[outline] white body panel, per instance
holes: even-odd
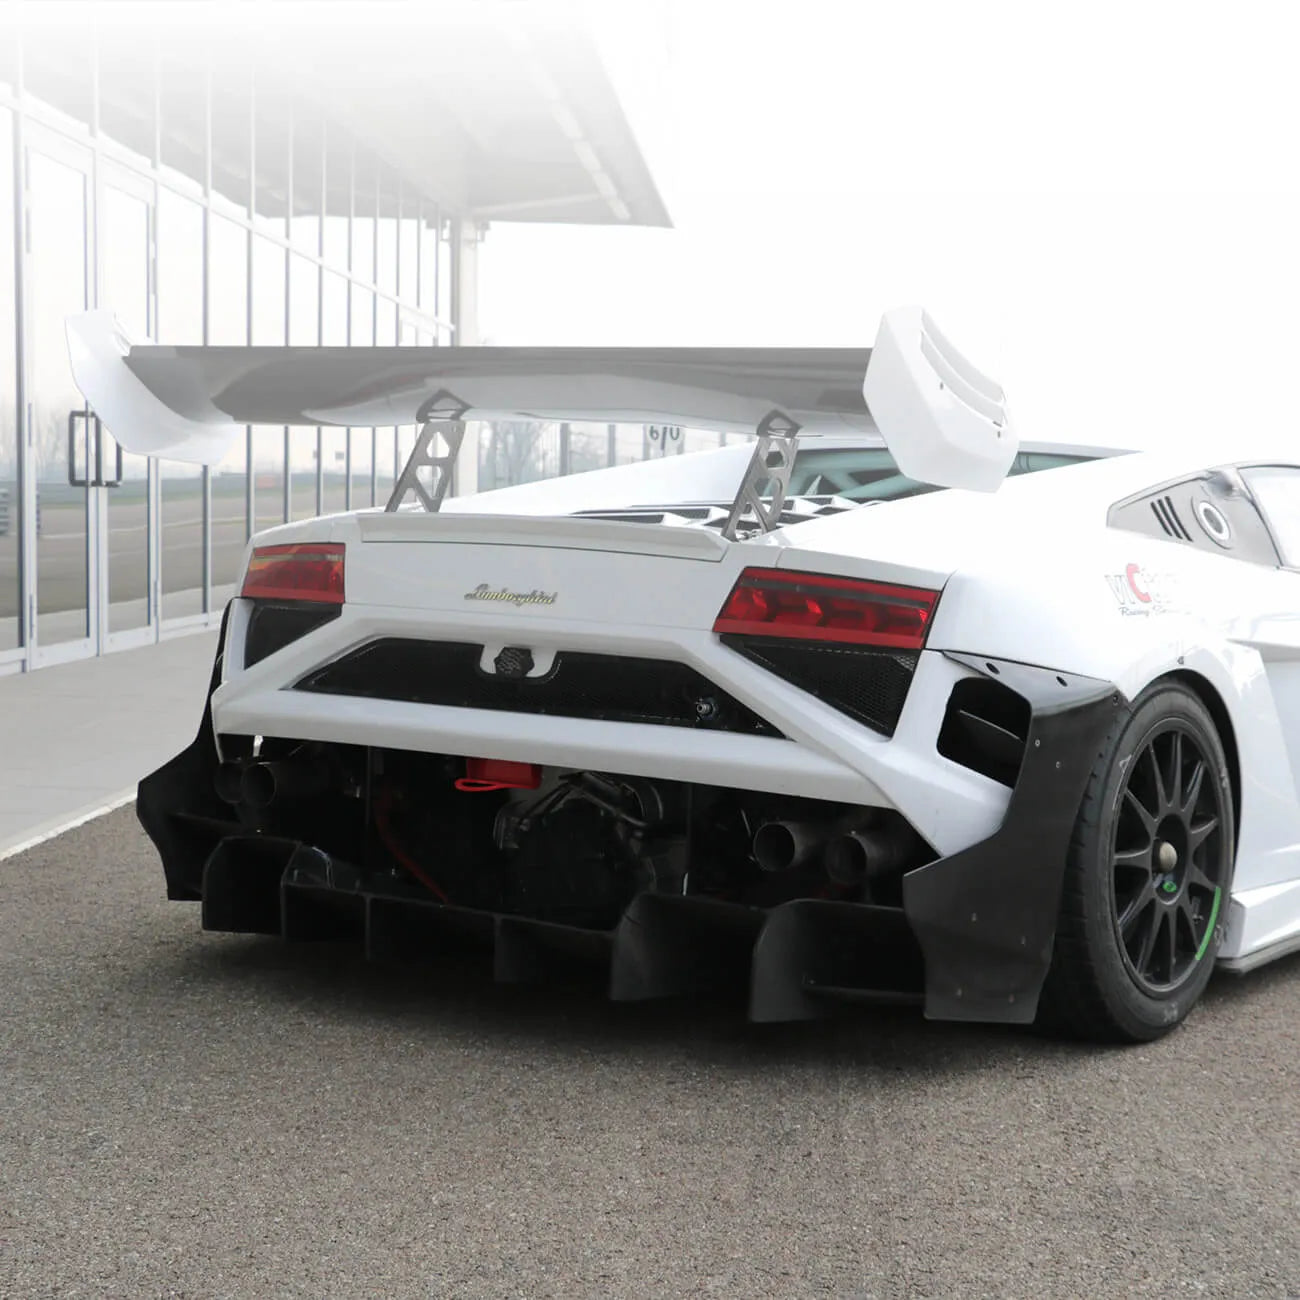
[[[935,738],[952,684],[970,671],[944,655],[945,650],[1015,660],[1113,682],[1128,699],[1168,672],[1196,674],[1220,697],[1230,720],[1241,773],[1237,868],[1223,959],[1231,963],[1300,938],[1300,575],[1106,526],[1109,504],[1199,465],[1188,456],[1133,455],[1010,479],[994,495],[953,489],[816,519],[750,541],[727,543],[705,529],[542,516],[547,498],[552,512],[659,501],[687,475],[716,495],[744,469],[743,447],[458,500],[446,514],[364,512],[284,526],[257,541],[328,540],[346,543],[346,603],[341,617],[246,670],[239,669],[246,602],[236,602],[224,679],[212,701],[215,731],[387,746],[643,775],[895,808],[943,855],[968,847],[996,830],[1008,804],[1009,790],[938,755]],[[670,659],[689,664],[775,725],[788,740],[326,696],[284,689],[318,666],[382,635],[479,642],[489,656],[506,645],[528,645],[542,664],[559,649]],[[710,627],[738,574],[750,565],[832,573],[943,588],[938,609],[895,735],[886,739],[722,646]],[[553,603],[468,600],[481,587],[555,596]],[[1116,595],[1132,565],[1139,589],[1159,595],[1137,612]]]
[[[410,519],[430,526],[423,541],[357,544],[372,516],[335,516],[328,539],[348,544],[347,601],[342,616],[246,671],[229,668],[212,702],[216,731],[400,747],[716,784],[896,808],[926,830],[936,848],[948,853],[993,833],[1006,807],[1008,790],[952,763],[937,772],[925,718],[966,671],[937,653],[924,655],[896,734],[889,742],[725,648],[709,630],[719,607],[745,564],[779,565],[783,555],[768,541],[731,545],[717,563],[671,554],[673,528],[657,529],[671,553],[660,556],[535,545],[438,542],[435,529],[453,520],[414,515]],[[787,741],[616,723],[342,699],[284,691],[308,671],[385,635],[483,643],[488,658],[507,645],[528,645],[544,669],[547,654],[562,649],[672,660],[689,664],[778,727]],[[465,600],[481,584],[514,591],[555,593],[554,605]],[[245,602],[236,602],[227,665],[241,661]],[[278,541],[321,534],[314,521],[263,534]],[[537,521],[582,530],[585,521]]]
[[[733,543],[702,527],[563,518],[579,511],[728,502],[760,472],[746,445],[448,501],[442,514],[361,512],[275,528],[257,542],[332,541],[346,545],[346,603],[340,617],[243,670],[246,602],[236,601],[222,681],[211,702],[215,731],[392,747],[701,782],[897,809],[941,855],[984,840],[1001,824],[1009,789],[939,755],[935,741],[954,682],[971,673],[944,652],[1011,660],[1110,683],[1129,700],[1166,674],[1189,674],[1221,709],[1240,776],[1236,873],[1222,960],[1238,964],[1300,944],[1300,575],[1254,557],[1244,560],[1183,536],[1109,526],[1112,505],[1251,452],[1241,447],[1123,456],[1001,481],[1017,450],[1000,389],[961,358],[917,308],[887,316],[875,350],[131,348],[104,313],[68,322],[74,372],[87,396],[122,444],[147,453],[210,460],[235,424],[406,424],[450,392],[468,417],[666,420],[748,432],[773,412],[826,437],[823,447],[859,446],[879,429],[903,474],[950,489],[813,518]],[[776,727],[786,739],[319,695],[287,689],[312,670],[383,635],[472,642],[487,656],[506,646],[528,646],[542,665],[559,650],[652,657],[686,663]],[[942,591],[895,733],[887,739],[731,650],[711,631],[715,616],[745,566],[840,575]],[[1292,452],[1259,448],[1254,464],[1296,465]],[[481,591],[514,593],[522,599],[481,599]]]

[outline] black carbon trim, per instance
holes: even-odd
[[[248,668],[319,627],[339,617],[342,612],[342,605],[317,602],[268,602],[254,601],[245,632],[243,666]]]
[[[1051,959],[1068,848],[1083,795],[1103,740],[1125,700],[1114,684],[1011,662],[951,653],[947,656],[1007,686],[1029,702],[1031,714],[1024,756],[1003,823],[991,837],[969,848],[906,873],[903,879],[904,911],[924,954],[926,973],[925,1015],[931,1019],[1032,1023]]]
[[[940,755],[1009,787],[1014,787],[1024,754],[1031,713],[1028,701],[1000,682],[985,676],[965,678],[955,684],[950,694],[936,746]]]
[[[480,666],[483,648],[480,644],[387,638],[369,643],[301,679],[294,689],[319,693],[457,707],[681,727],[780,738],[779,730],[687,665],[671,661],[567,651],[558,652],[550,669],[539,677],[484,672]]]
[[[893,734],[902,711],[919,659],[919,652],[891,648],[785,638],[768,638],[737,634],[721,634],[722,643],[773,674],[862,723],[888,736]]]
[[[201,895],[202,872],[205,859],[223,832],[204,828],[205,819],[217,826],[231,821],[230,808],[216,796],[213,779],[219,761],[211,717],[210,698],[220,684],[231,609],[229,602],[223,614],[217,649],[196,740],[162,766],[142,779],[137,786],[136,817],[160,853],[170,900],[197,900]]]

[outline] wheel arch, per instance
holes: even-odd
[[[1222,842],[1216,852],[1219,874],[1209,883],[1225,885],[1221,898],[1230,899],[1241,795],[1240,749],[1227,701],[1213,680],[1182,664],[1169,665],[1139,688],[1127,687],[1128,704],[1117,719],[1091,776],[1077,820],[1066,867],[1052,959],[1039,1004],[1039,1024],[1109,1041],[1150,1041],[1184,1020],[1213,971],[1214,961],[1200,962],[1217,928],[1211,913],[1195,955],[1184,945],[1182,970],[1169,993],[1134,976],[1116,927],[1113,869],[1114,827],[1108,795],[1148,737],[1129,731],[1139,714],[1145,714],[1152,733],[1173,707],[1171,687],[1199,702],[1219,737],[1224,754],[1230,804],[1236,822],[1232,847]],[[1150,823],[1154,848],[1157,822]],[[1156,969],[1156,985],[1165,982]],[[1173,957],[1167,975],[1173,977]],[[1162,924],[1155,918],[1155,934]]]
[[[1242,789],[1239,751],[1235,733],[1226,703],[1216,687],[1200,673],[1187,669],[1179,669],[1159,678],[1156,682],[1176,682],[1189,690],[1200,700],[1213,720],[1225,753],[1233,804],[1234,850],[1240,838]]]

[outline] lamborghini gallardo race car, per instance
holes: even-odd
[[[1138,452],[1018,440],[998,386],[971,367],[918,308],[887,313],[873,350],[134,347],[102,313],[68,321],[75,374],[91,406],[124,445],[141,453],[213,461],[247,423],[421,426],[388,507],[310,519],[255,535],[229,607],[196,742],[139,784],[138,816],[161,856],[169,898],[200,901],[204,929],[360,942],[373,958],[417,962],[463,942],[480,943],[502,982],[597,971],[613,999],[642,999],[737,987],[760,1022],[822,1016],[844,1003],[914,1003],[933,1019],[1040,1024],[1097,1040],[1151,1040],[1185,1019],[1217,966],[1241,973],[1300,945],[1300,457],[1245,445]],[[504,418],[668,423],[753,434],[735,445],[465,497],[446,493],[466,421]]]

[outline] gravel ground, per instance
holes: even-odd
[[[1243,980],[1218,977],[1191,1023],[1161,1044],[1129,1050],[1085,1050],[1006,1030],[927,1024],[908,1013],[868,1013],[830,1024],[752,1027],[720,1005],[615,1007],[583,992],[497,989],[463,968],[412,974],[364,966],[350,952],[199,933],[196,907],[165,902],[152,849],[127,808],[0,864],[0,1289],[4,1297],[674,1297],[1043,1297],[1300,1296],[1300,960],[1291,959]]]

